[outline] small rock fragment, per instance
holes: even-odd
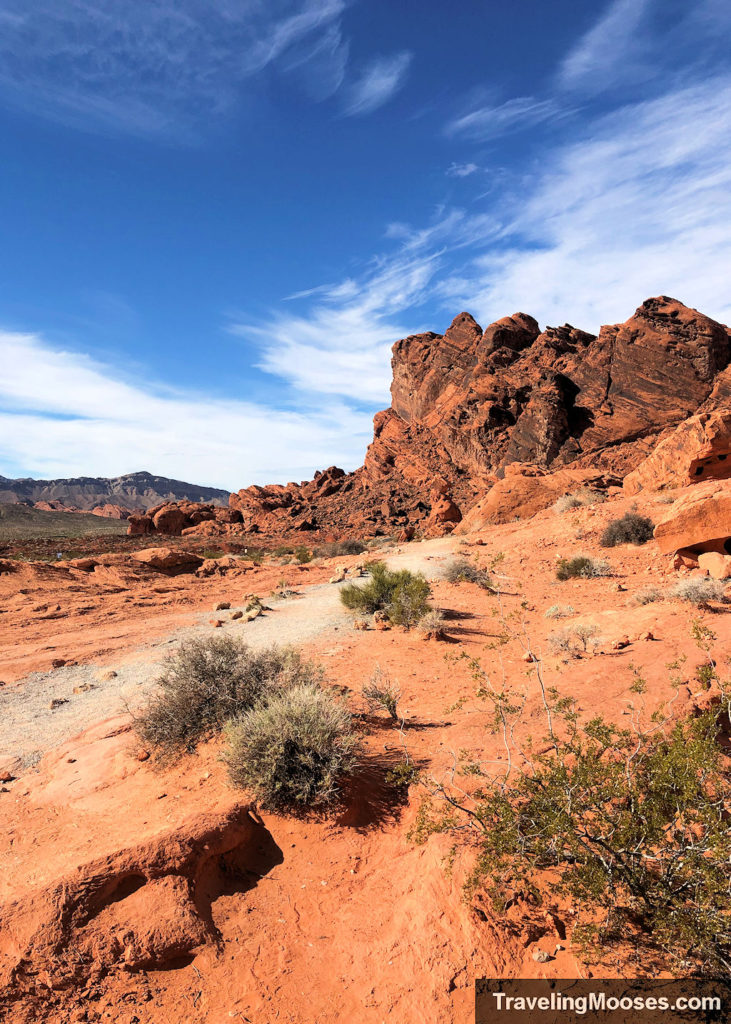
[[[231,606],[230,602],[226,601],[221,601],[215,604],[213,611],[229,610]]]

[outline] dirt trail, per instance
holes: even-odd
[[[183,640],[197,636],[230,635],[242,638],[255,647],[264,647],[274,643],[286,645],[334,644],[350,630],[349,620],[339,601],[340,584],[317,584],[301,587],[293,597],[285,599],[267,598],[268,612],[254,621],[230,620],[237,605],[219,615],[225,624],[218,628],[211,626],[211,612],[192,614],[190,623],[149,644],[135,647],[121,660],[108,663],[62,667],[49,672],[36,672],[26,676],[21,685],[0,693],[0,764],[11,758],[19,758],[24,767],[35,764],[42,755],[95,723],[137,704],[153,683],[164,660]],[[386,560],[392,567],[424,572],[427,577],[435,578],[445,558],[455,548],[455,541],[445,538],[411,545],[387,556]]]

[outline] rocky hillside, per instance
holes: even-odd
[[[228,504],[228,491],[207,487],[159,476],[144,471],[113,478],[82,477],[66,479],[38,480],[29,478],[11,479],[0,476],[0,503],[30,503],[46,510],[74,510],[89,511],[100,509],[98,513],[117,517],[104,506],[131,511],[151,508],[161,503],[184,499],[221,505]]]
[[[418,527],[428,535],[451,529],[505,476],[506,467],[528,463],[532,477],[569,468],[579,481],[595,473],[619,483],[689,416],[727,406],[731,385],[731,335],[727,327],[667,296],[647,299],[625,323],[602,327],[598,337],[567,324],[541,331],[533,317],[520,312],[482,328],[468,312],[457,316],[444,335],[428,333],[408,337],[393,345],[392,406],[374,417],[374,437],[362,467],[350,475],[333,466],[306,483],[244,488],[231,496],[230,507],[240,511],[246,524],[267,533],[322,529],[369,533]],[[569,490],[573,475],[563,476]]]

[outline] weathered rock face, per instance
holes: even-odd
[[[180,535],[195,532],[204,535],[218,535],[228,532],[226,527],[243,524],[243,515],[236,509],[196,503],[191,501],[181,501],[155,506],[143,515],[133,515],[129,517],[128,536],[152,534]],[[202,524],[209,524],[215,529],[207,531],[200,528]]]
[[[230,503],[253,528],[263,533],[315,529],[372,534],[418,526],[427,536],[445,532],[458,524],[463,533],[484,516],[467,514],[514,462],[553,472],[567,468],[622,478],[648,456],[658,443],[690,416],[728,406],[731,399],[731,338],[727,328],[665,295],[645,301],[625,324],[603,327],[597,337],[568,325],[541,331],[533,318],[521,312],[497,321],[483,330],[467,312],[457,316],[443,336],[429,332],[399,340],[393,347],[392,407],[374,417],[374,438],[361,469],[347,475],[334,467],[301,484],[246,488],[231,496]],[[518,487],[532,491],[522,506],[515,495],[510,498],[512,517],[545,505],[548,484],[527,483],[525,473]],[[494,522],[501,491],[496,492],[486,513]]]
[[[731,555],[731,480],[703,483],[678,498],[655,528],[655,537],[662,552],[673,552],[684,548],[695,552],[714,551]]]
[[[644,489],[656,490],[683,486],[708,480],[731,478],[731,409],[689,417],[675,431],[659,443],[653,453],[624,479],[624,490],[630,494],[635,494]]]

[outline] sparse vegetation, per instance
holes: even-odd
[[[408,629],[416,625],[431,608],[429,603],[430,589],[429,584],[421,573],[414,574],[407,570],[391,571],[383,561],[376,561],[368,564],[367,568],[370,575],[368,582],[358,585],[349,583],[340,590],[340,601],[350,610],[368,614],[383,611],[393,624],[402,625]]]
[[[493,590],[494,588],[490,575],[486,570],[480,568],[466,558],[456,557],[445,564],[443,575],[445,580],[450,583],[467,582],[476,584],[485,590]]]
[[[689,577],[678,582],[669,592],[670,597],[685,601],[699,606],[707,604],[712,601],[720,602],[724,600],[725,587],[721,581],[702,577]]]
[[[317,682],[321,672],[313,663],[304,661],[294,649],[273,647],[256,652],[242,642],[226,636],[186,641],[168,660],[158,681],[160,690],[135,716],[135,728],[142,741],[166,757],[194,749],[200,741],[220,731],[227,720],[248,710],[258,701],[279,689]]]
[[[578,613],[572,605],[566,605],[554,604],[547,609],[545,613],[545,617],[551,619],[558,619],[570,617]]]
[[[370,712],[379,709],[385,710],[393,721],[399,721],[398,702],[400,698],[400,690],[390,679],[387,673],[382,670],[380,666],[376,666],[371,678],[361,692]]]
[[[648,585],[637,590],[633,596],[633,601],[639,605],[645,605],[663,600],[663,593],[659,588],[653,585]]]
[[[654,524],[652,520],[633,511],[629,511],[621,517],[610,522],[606,527],[601,538],[601,544],[605,547],[614,547],[621,544],[630,543],[636,545],[642,545],[652,539],[654,531]]]
[[[573,657],[578,657],[596,648],[599,642],[598,637],[599,630],[595,624],[576,624],[576,625],[559,630],[549,635],[548,642],[555,653],[567,653]]]
[[[428,634],[438,638],[442,635],[445,627],[445,618],[444,614],[441,610],[432,608],[421,619],[418,624],[418,631],[423,634]]]
[[[355,769],[357,756],[357,739],[349,713],[344,706],[315,683],[307,682],[277,693],[228,724],[226,728],[227,748],[225,758],[233,784],[249,790],[263,807],[281,810],[299,810],[321,807],[336,799],[341,781]]]
[[[300,564],[306,564],[312,561],[313,555],[311,550],[304,546],[301,546],[296,549],[294,553],[297,560]]]
[[[361,540],[352,538],[344,540],[322,544],[316,547],[313,552],[315,557],[328,558],[351,555],[356,555],[364,553],[367,549],[367,545]]]
[[[594,558],[586,555],[579,555],[568,559],[563,557],[558,561],[556,571],[557,580],[563,581],[573,578],[593,578],[611,575],[611,568],[607,560]]]
[[[582,488],[577,491],[563,495],[554,503],[553,508],[557,514],[562,514],[571,509],[588,505],[603,500],[602,494],[589,488]]]
[[[478,849],[474,869],[466,887],[468,895],[485,888],[497,912],[505,912],[507,898],[519,892],[526,903],[541,908],[560,893],[579,910],[571,936],[589,954],[603,954],[611,943],[635,942],[654,970],[672,970],[711,976],[726,975],[731,965],[731,871],[731,834],[726,817],[731,796],[727,761],[718,736],[730,727],[731,705],[728,692],[715,673],[711,659],[708,685],[718,685],[722,693],[711,711],[675,722],[667,709],[658,708],[645,723],[643,695],[647,685],[637,672],[632,686],[631,725],[622,729],[598,716],[582,720],[576,701],[544,685],[540,663],[536,667],[548,730],[542,750],[516,743],[516,727],[527,705],[519,690],[481,688],[495,709],[494,728],[505,739],[506,765],[495,773],[485,762],[459,764],[455,773],[472,779],[474,784],[434,782],[409,837],[423,843],[433,832],[474,835]],[[694,634],[704,652],[714,634],[695,623]],[[549,871],[550,888],[539,880]]]

